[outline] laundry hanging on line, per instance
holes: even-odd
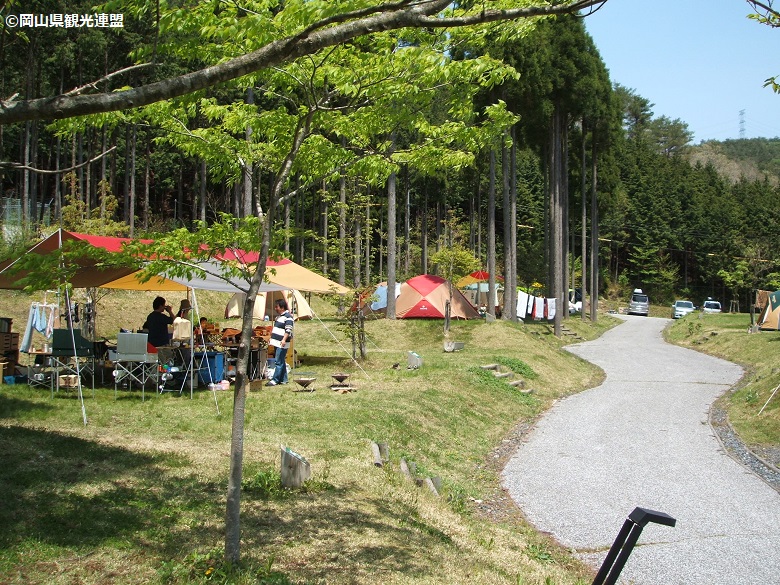
[[[19,348],[21,352],[28,352],[31,346],[33,331],[37,331],[43,335],[47,340],[51,338],[58,309],[57,304],[33,302],[30,307],[27,323],[21,344]]]

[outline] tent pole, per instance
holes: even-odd
[[[78,360],[72,320],[70,316],[70,298],[67,286],[65,284],[65,295],[66,305],[68,308],[68,320],[73,351],[76,367],[77,389],[78,394],[81,407],[82,415],[84,426],[87,426],[88,422],[82,390],[80,365]]]
[[[191,399],[193,398],[194,378],[194,327],[191,328],[190,353],[190,383]],[[195,315],[199,322],[200,316],[196,297],[195,288],[191,289],[193,301],[192,300]],[[218,416],[220,413],[215,387],[212,382],[212,391]],[[211,378],[211,369],[208,363],[208,356],[206,356],[207,365]],[[207,349],[204,342],[204,353],[207,353]],[[202,340],[203,339],[203,335],[201,331]]]
[[[780,385],[779,385],[774,388],[774,389],[767,400],[762,407],[758,413],[758,415],[761,415],[764,410],[769,403],[778,391],[780,389]]]

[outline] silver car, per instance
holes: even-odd
[[[681,318],[690,313],[694,311],[696,308],[691,301],[681,300],[677,300],[672,306],[672,318],[675,319]]]
[[[643,293],[642,289],[634,289],[629,303],[628,314],[648,316],[649,312],[649,297]]]

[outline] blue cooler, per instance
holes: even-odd
[[[200,366],[198,370],[198,375],[201,383],[205,385],[221,382],[224,376],[224,354],[220,352],[201,352],[193,354],[196,364]]]

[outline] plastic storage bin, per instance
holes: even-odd
[[[206,352],[204,353],[195,353],[194,357],[196,365],[200,365],[198,372],[199,379],[202,384],[207,385],[211,383],[217,383],[221,382],[224,376],[224,354],[220,352]]]

